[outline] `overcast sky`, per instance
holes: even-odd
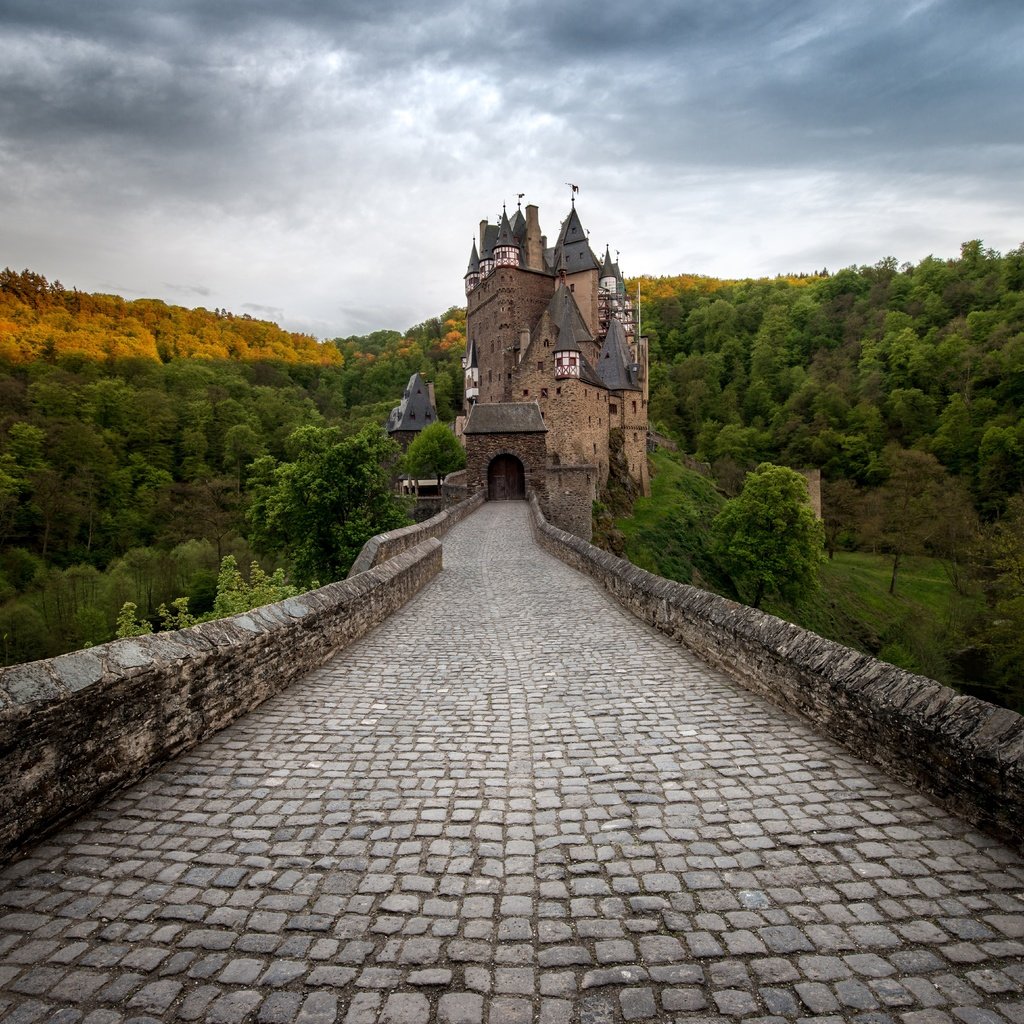
[[[977,237],[1003,252],[1024,242],[1024,7],[1019,0],[651,0],[629,3],[463,0],[0,0],[0,265],[32,269],[69,286],[249,313],[322,338],[410,326],[464,301],[462,279],[476,225],[524,192],[551,238],[569,207],[568,181],[579,184],[578,208],[595,250],[620,249],[623,273],[749,276],[958,254],[960,242]]]

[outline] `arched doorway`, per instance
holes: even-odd
[[[494,458],[488,466],[488,500],[525,500],[525,472],[522,462],[513,455],[504,454]]]

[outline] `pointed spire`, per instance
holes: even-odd
[[[466,276],[479,273],[479,259],[476,241],[474,238],[472,245],[471,255],[470,257]]]
[[[609,323],[597,365],[597,371],[602,381],[609,390],[635,390],[639,389],[623,326],[619,320],[613,317]]]
[[[606,244],[606,251],[600,273],[600,280],[616,277],[615,265],[611,259],[610,248]]]

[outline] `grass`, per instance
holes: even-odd
[[[670,453],[660,449],[650,456],[652,475],[651,497],[636,499],[632,516],[616,520],[616,526],[624,537],[626,556],[636,565],[663,576],[721,592],[729,592],[729,584],[708,554],[711,522],[725,501],[708,479],[686,468]]]

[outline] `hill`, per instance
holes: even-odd
[[[34,273],[0,273],[0,654],[4,663],[33,660],[112,638],[119,609],[127,601],[137,604],[140,615],[153,620],[160,604],[187,594],[193,613],[210,610],[221,557],[231,553],[242,566],[259,556],[269,571],[279,564],[270,552],[255,549],[246,513],[254,493],[253,467],[260,458],[283,464],[296,457],[296,432],[312,427],[350,438],[367,424],[381,425],[414,371],[436,381],[440,414],[452,417],[457,403],[465,316],[457,309],[408,329],[323,342],[247,317],[69,290]]]

